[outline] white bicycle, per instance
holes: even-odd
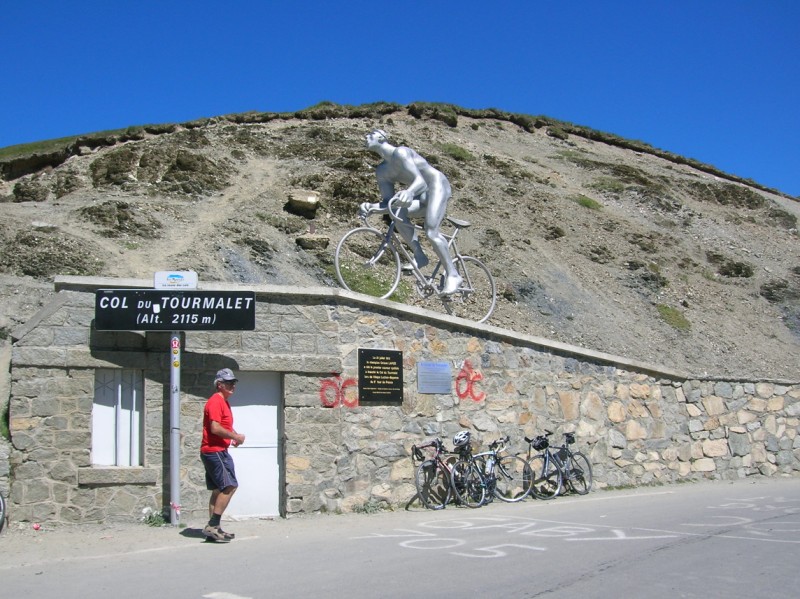
[[[454,265],[464,282],[452,295],[439,293],[446,275],[440,260],[422,270],[416,264],[396,230],[396,220],[400,217],[391,209],[394,198],[387,203],[392,220],[385,232],[368,224],[369,215],[361,216],[365,226],[354,229],[345,234],[337,246],[335,256],[335,270],[340,284],[346,289],[381,298],[389,298],[433,309],[444,309],[447,314],[480,322],[488,320],[496,306],[496,288],[494,279],[486,266],[476,258],[461,254],[456,243],[458,232],[470,226],[468,221],[447,217],[446,220],[455,228],[451,234],[442,233],[448,242]],[[401,261],[408,265],[408,271],[413,277],[413,284],[401,280]],[[413,295],[410,290],[411,286],[416,291]],[[423,228],[415,224],[419,232]]]

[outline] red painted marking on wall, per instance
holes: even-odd
[[[354,378],[342,379],[341,375],[335,375],[334,377],[322,380],[320,383],[320,399],[322,406],[331,408],[343,405],[347,407],[354,407],[358,406],[357,382]]]
[[[457,396],[461,399],[470,398],[475,402],[479,402],[485,400],[485,393],[476,391],[475,384],[483,379],[482,373],[473,369],[469,360],[465,360],[463,365],[455,380],[456,392]]]

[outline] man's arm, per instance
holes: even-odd
[[[389,179],[386,173],[385,165],[380,165],[376,170],[376,176],[380,194],[382,199],[381,205],[385,206],[389,200],[395,195],[395,183],[393,180]]]
[[[394,152],[390,158],[394,163],[395,170],[400,169],[406,174],[405,180],[411,180],[407,187],[396,194],[399,207],[408,207],[416,197],[427,191],[428,185],[416,163],[417,158],[424,160],[413,150],[406,147],[399,147]]]
[[[380,167],[384,166],[380,164],[376,171],[376,176],[382,201],[378,203],[365,202],[360,205],[359,210],[359,216],[363,218],[372,213],[386,213],[388,202],[394,195],[394,182],[388,179],[385,175],[385,169]]]
[[[235,430],[229,430],[225,428],[217,421],[211,420],[209,425],[210,431],[213,435],[232,440],[234,446],[238,446],[244,443],[245,439],[245,435],[237,433]]]

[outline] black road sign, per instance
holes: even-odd
[[[255,292],[245,291],[160,290],[150,289],[101,289],[96,292],[95,313],[95,326],[96,330],[137,331],[218,330],[255,330]]]

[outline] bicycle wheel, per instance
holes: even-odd
[[[591,465],[587,457],[579,452],[571,454],[568,464],[568,486],[575,492],[581,495],[585,495],[591,490],[593,479]]]
[[[385,235],[376,229],[367,227],[352,230],[343,237],[336,248],[335,259],[335,269],[339,282],[345,289],[381,298],[388,298],[396,289],[400,279],[400,260],[395,248],[385,242]]]
[[[452,486],[456,496],[461,503],[471,508],[477,508],[483,505],[486,499],[486,486],[482,475],[474,463],[467,461],[459,461],[453,467],[451,474],[451,478]]]
[[[559,494],[562,486],[562,476],[561,472],[551,460],[546,460],[546,455],[543,453],[535,456],[529,461],[533,474],[533,485],[532,492],[537,498],[544,499],[550,499]]]
[[[496,482],[496,475],[495,477],[496,466],[491,467],[491,472],[488,471],[486,462],[483,456],[473,456],[473,462],[482,475],[486,490],[486,496],[484,504],[489,503],[493,501]]]
[[[0,494],[0,531],[1,533],[5,525],[6,517],[6,505],[5,500],[1,492]]]
[[[478,322],[485,322],[491,315],[496,305],[496,289],[494,280],[487,267],[478,259],[467,256],[463,256],[454,260],[454,265],[464,280],[458,291],[448,296],[442,296],[442,301],[448,314]]]
[[[533,473],[529,464],[517,456],[503,456],[495,465],[494,472],[496,480],[493,494],[502,501],[511,502],[518,502],[528,496],[531,491],[533,482]]]
[[[434,460],[426,460],[420,464],[417,470],[415,480],[418,497],[426,508],[434,510],[443,509],[450,500],[451,490],[449,474]]]

